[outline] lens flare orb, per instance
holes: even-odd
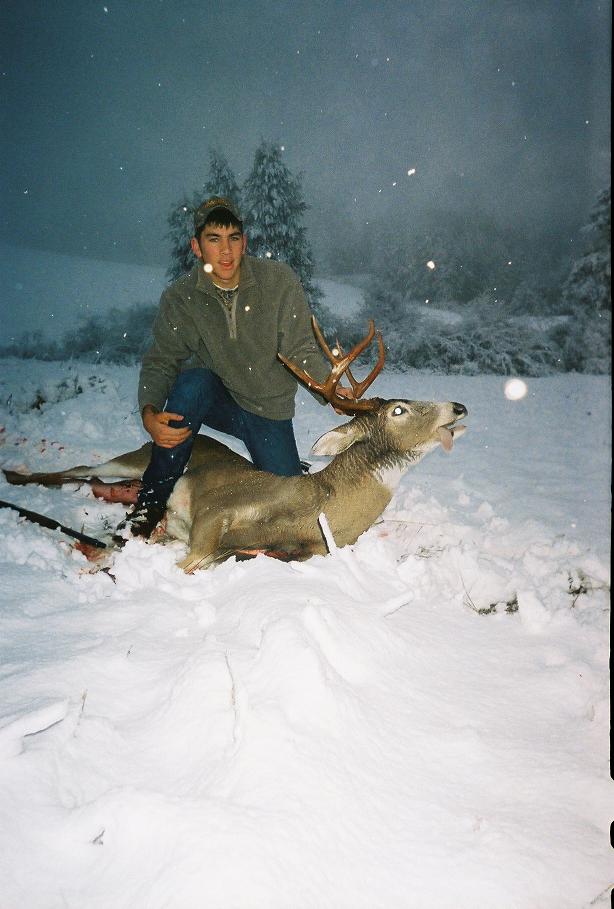
[[[521,379],[517,378],[513,378],[508,380],[505,384],[504,391],[505,396],[510,400],[519,400],[525,397],[528,391],[528,388],[525,382]]]

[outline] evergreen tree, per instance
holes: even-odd
[[[203,193],[198,204],[213,196],[219,196],[230,200],[241,212],[241,192],[236,180],[235,176],[222,152],[212,148],[209,152],[209,180],[204,184]]]
[[[167,221],[169,228],[167,235],[171,243],[171,261],[166,273],[170,281],[174,281],[190,270],[196,261],[191,248],[194,214],[199,205],[208,198],[216,194],[229,199],[239,206],[240,200],[240,191],[234,175],[224,155],[216,149],[209,149],[209,178],[200,191],[195,191],[191,198],[185,196],[171,208]]]
[[[566,369],[595,373],[609,373],[611,369],[611,252],[610,244],[611,228],[611,192],[609,187],[601,192],[590,214],[589,222],[581,231],[585,241],[584,252],[572,265],[562,293],[564,307],[571,316],[563,346],[563,361]]]
[[[195,192],[190,200],[186,195],[178,202],[173,205],[167,219],[169,229],[166,236],[170,240],[171,246],[170,262],[166,273],[170,283],[190,271],[195,261],[191,246],[191,238],[193,234],[193,222],[195,209],[205,197],[204,188],[202,193]]]
[[[589,223],[581,230],[585,240],[584,254],[574,262],[563,288],[563,300],[572,311],[579,306],[583,309],[595,313],[611,310],[611,192],[608,186],[599,196],[590,216]]]
[[[546,310],[544,299],[548,292],[540,286],[535,278],[529,278],[519,282],[513,293],[507,309],[509,314],[520,315],[526,314],[531,315],[540,314]]]
[[[313,272],[314,268],[311,250],[308,244],[303,219],[307,206],[303,197],[301,176],[294,176],[283,162],[280,148],[274,144],[263,141],[256,151],[252,169],[243,187],[244,215],[249,236],[249,253],[260,258],[271,258],[285,262],[297,273],[313,311],[318,315],[318,303],[323,295],[313,282]]]

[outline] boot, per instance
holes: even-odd
[[[118,545],[123,545],[127,538],[133,538],[140,537],[148,540],[155,528],[163,517],[166,510],[166,504],[154,501],[146,504],[136,505],[134,511],[128,513],[124,519],[117,527],[113,539]]]

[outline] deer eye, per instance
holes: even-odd
[[[392,415],[397,416],[399,416],[403,414],[408,412],[406,408],[404,408],[399,405],[398,405],[392,410]]]

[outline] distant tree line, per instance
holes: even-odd
[[[168,221],[172,250],[168,275],[172,279],[192,266],[190,243],[194,208],[213,193],[230,197],[244,214],[251,254],[284,260],[298,272],[321,324],[331,336],[336,331],[347,345],[363,335],[368,319],[373,318],[385,337],[388,366],[467,374],[490,373],[534,376],[573,371],[600,374],[611,372],[611,189],[601,192],[580,235],[579,253],[556,281],[541,281],[539,260],[518,266],[526,258],[496,225],[452,216],[423,231],[397,232],[383,243],[386,255],[365,249],[364,302],[360,312],[349,322],[324,305],[313,277],[313,263],[302,220],[306,207],[299,177],[293,176],[281,159],[281,149],[264,141],[255,153],[253,168],[241,188],[220,151],[210,151],[209,178],[200,189],[172,206]],[[139,359],[147,346],[156,305],[148,303],[90,318],[55,344],[32,332],[0,350],[1,354],[50,359],[84,359],[129,363]]]
[[[539,375],[573,371],[601,374],[611,372],[611,195],[609,187],[600,194],[581,235],[580,253],[557,282],[541,281],[539,251],[529,263],[511,239],[493,224],[451,216],[431,229],[383,242],[387,255],[374,258],[357,325],[335,325],[344,337],[357,338],[371,317],[381,329],[387,343],[389,364],[467,374],[486,373]]]

